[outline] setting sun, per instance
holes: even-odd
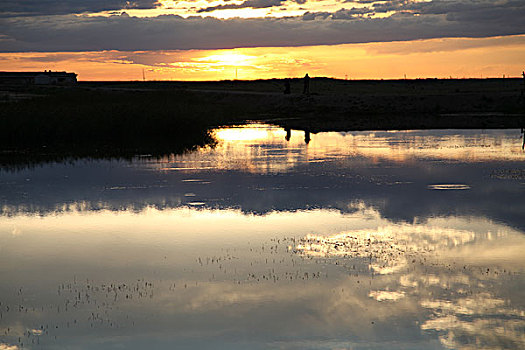
[[[200,58],[195,59],[196,61],[212,65],[221,66],[248,66],[258,58],[255,56],[250,56],[242,54],[235,52],[235,50],[228,51],[214,54]]]

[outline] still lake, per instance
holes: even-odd
[[[214,130],[217,145],[185,154],[154,158],[143,155],[131,160],[79,160],[0,170],[0,349],[274,349],[525,349],[525,157],[520,130],[451,130],[306,133],[267,125],[250,124]]]

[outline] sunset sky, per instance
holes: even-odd
[[[429,1],[393,0],[380,1],[368,0],[190,0],[181,1],[162,0],[3,0],[0,4],[0,71],[52,70],[74,71],[79,74],[79,80],[142,80],[144,72],[147,80],[202,80],[300,77],[307,71],[310,75],[354,79],[385,79],[431,77],[447,78],[520,76],[525,66],[525,0],[433,0]]]

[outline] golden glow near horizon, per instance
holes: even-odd
[[[142,80],[142,71],[145,70],[146,80],[247,80],[292,77],[303,77],[306,71],[313,77],[320,76],[355,79],[399,79],[405,77],[409,79],[432,77],[445,78],[515,77],[519,77],[523,68],[522,63],[525,56],[525,35],[473,39],[469,38],[446,38],[425,40],[325,46],[285,47],[264,47],[215,50],[141,51],[126,52],[117,51],[37,53],[0,53],[0,64],[3,70],[12,71],[46,70],[47,69],[77,72],[79,80]]]

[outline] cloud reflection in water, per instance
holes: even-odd
[[[525,306],[518,292],[523,283],[522,274],[525,270],[525,259],[521,252],[525,247],[525,237],[522,232],[514,232],[499,228],[496,232],[473,231],[436,226],[428,225],[393,225],[372,230],[351,231],[329,236],[308,235],[291,248],[299,254],[319,258],[347,267],[357,258],[367,259],[370,273],[391,274],[398,279],[398,283],[390,283],[385,290],[371,290],[368,296],[380,302],[396,302],[406,297],[412,299],[429,312],[427,319],[422,322],[421,329],[428,332],[437,332],[444,347],[455,349],[479,349],[522,348],[525,344]],[[479,259],[479,255],[486,256],[495,253],[500,255],[491,259]],[[509,248],[504,251],[498,250],[498,244]],[[461,249],[468,246],[472,249]]]
[[[488,348],[524,348],[525,304],[523,297],[525,261],[524,209],[522,177],[523,153],[513,131],[427,131],[332,133],[313,135],[307,146],[302,132],[293,131],[289,143],[284,130],[262,125],[216,131],[221,141],[215,149],[204,149],[189,155],[125,162],[102,161],[44,165],[40,168],[0,173],[0,198],[3,210],[0,219],[0,347],[29,347],[166,348],[290,349],[375,348]],[[433,185],[466,185],[464,190],[428,190]]]
[[[140,213],[107,211],[67,213],[47,217],[21,216],[3,218],[0,233],[3,253],[0,260],[6,283],[1,287],[3,324],[12,329],[5,338],[11,340],[43,325],[45,334],[28,336],[28,341],[38,338],[43,345],[54,341],[61,346],[71,346],[81,339],[89,345],[95,341],[89,334],[95,334],[102,349],[119,344],[139,348],[140,339],[157,338],[156,346],[172,345],[184,348],[196,347],[211,348],[218,342],[232,348],[304,347],[325,348],[344,346],[385,348],[428,345],[440,348],[434,341],[438,336],[443,346],[466,348],[482,341],[486,348],[500,348],[502,344],[523,345],[524,305],[520,296],[523,282],[525,237],[522,232],[479,218],[435,218],[423,224],[392,224],[373,209],[362,205],[353,215],[324,210],[293,212],[276,212],[262,216],[246,215],[240,211],[195,209],[160,210],[150,209]],[[505,336],[486,337],[488,327],[498,326]],[[488,261],[475,257],[492,255]],[[502,247],[515,247],[513,251]]]

